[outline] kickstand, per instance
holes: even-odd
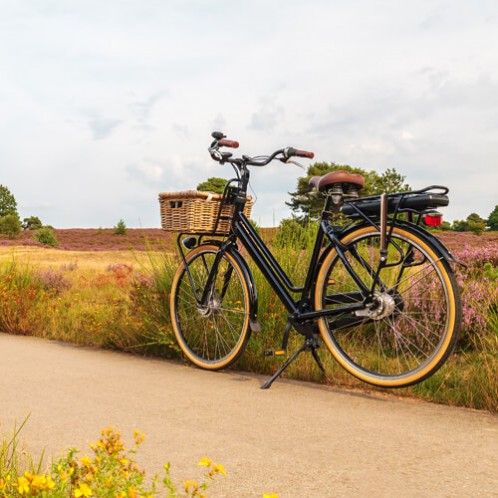
[[[316,350],[317,348],[317,343],[316,339],[310,338],[306,338],[302,346],[290,356],[275,374],[266,382],[261,386],[261,389],[269,389],[273,383],[284,371],[297,357],[301,353],[307,351],[311,351],[314,359],[321,370],[325,375],[325,369],[320,359]]]

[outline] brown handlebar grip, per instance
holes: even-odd
[[[224,146],[232,148],[238,148],[239,146],[239,142],[235,141],[236,140],[221,139],[217,142],[220,146]]]
[[[301,157],[307,157],[305,158],[313,159],[314,157],[314,153],[309,151],[301,150],[296,150],[295,153],[296,156]]]

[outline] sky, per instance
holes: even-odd
[[[305,0],[0,0],[0,184],[7,186],[16,198],[21,218],[35,216],[56,228],[114,227],[121,218],[128,227],[160,227],[158,193],[193,189],[210,176],[232,178],[231,167],[212,162],[207,151],[212,130],[219,130],[242,144],[237,152],[255,156],[288,146],[314,151],[316,161],[351,165],[380,173],[394,167],[414,189],[438,183],[450,187],[450,204],[443,212],[446,220],[464,219],[473,211],[487,218],[498,202],[498,3],[494,0]],[[252,172],[251,183],[256,199],[252,217],[262,226],[272,226],[291,214],[285,203],[304,170],[276,162]]]

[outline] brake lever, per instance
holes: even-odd
[[[289,158],[290,159],[284,160],[285,164],[293,164],[304,170],[306,170],[306,167],[300,163],[293,159]]]

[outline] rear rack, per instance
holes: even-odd
[[[450,203],[447,194],[449,190],[446,186],[433,185],[420,190],[390,194],[386,195],[388,213],[405,212],[421,213],[425,211],[447,206]],[[341,208],[341,212],[345,215],[351,218],[358,218],[366,216],[372,217],[380,216],[381,199],[380,195],[347,200]]]

